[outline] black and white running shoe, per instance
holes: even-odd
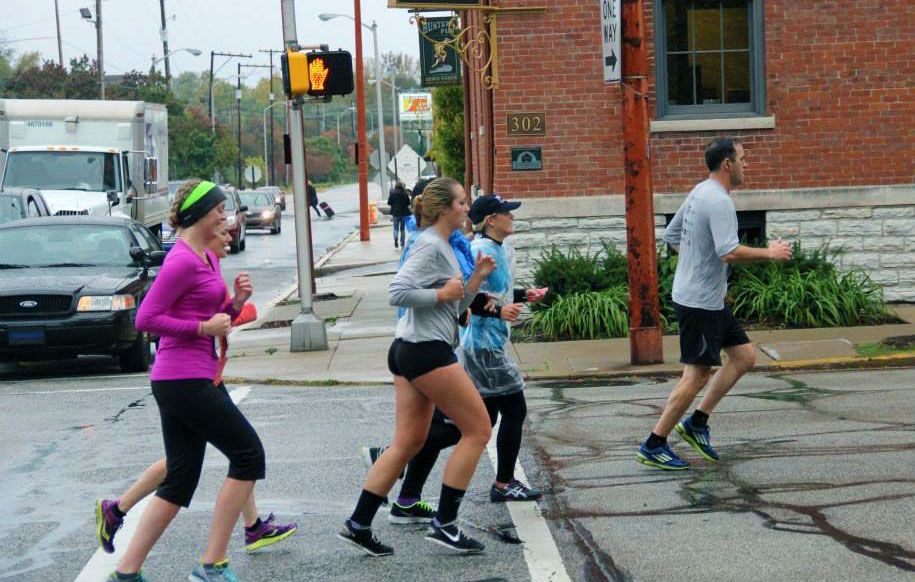
[[[507,487],[501,488],[493,484],[490,491],[490,498],[491,502],[526,501],[534,501],[542,498],[542,492],[536,488],[532,488],[514,478]]]
[[[471,554],[483,552],[485,548],[483,544],[469,537],[454,523],[439,526],[433,521],[430,526],[425,537],[426,540],[439,544],[457,552],[465,554]]]
[[[336,536],[359,548],[372,556],[377,557],[385,556],[394,554],[393,548],[382,543],[374,537],[373,533],[371,528],[359,529],[352,526],[349,520],[346,520],[343,530]]]

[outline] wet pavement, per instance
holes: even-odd
[[[670,474],[636,464],[635,447],[651,428],[674,381],[665,378],[534,383],[528,387],[529,420],[520,461],[531,482],[547,492],[541,508],[571,580],[673,580],[685,577],[708,580],[905,580],[915,578],[915,414],[915,370],[893,370],[746,377],[711,418],[712,436],[723,457],[716,466],[702,460],[674,436],[671,443],[694,467],[688,472]],[[423,541],[422,526],[391,526],[381,513],[376,521],[377,535],[397,548],[392,558],[372,560],[333,537],[355,500],[365,473],[359,447],[384,443],[392,435],[394,394],[388,386],[316,388],[251,385],[240,405],[262,437],[268,456],[268,477],[256,490],[261,513],[275,512],[280,521],[298,521],[301,531],[287,541],[253,555],[244,554],[240,527],[230,543],[230,556],[242,580],[530,580],[521,531],[515,531],[507,507],[488,502],[487,488],[494,475],[491,459],[484,454],[460,515],[467,530],[488,545],[486,555],[459,558]],[[92,503],[97,496],[114,496],[162,453],[158,416],[145,376],[110,375],[74,377],[63,375],[4,382],[0,386],[0,580],[74,580],[95,552]],[[226,461],[211,448],[192,508],[182,511],[150,557],[145,571],[153,582],[182,580],[203,550],[215,496],[226,470]],[[438,497],[441,460],[426,487],[429,499]]]
[[[900,371],[848,372],[745,378],[711,418],[712,437],[723,458],[716,466],[703,460],[674,435],[672,447],[693,465],[690,471],[671,473],[645,467],[635,462],[636,442],[648,436],[675,381],[664,379],[602,383],[540,383],[527,389],[531,430],[526,442],[541,470],[531,477],[549,482],[550,495],[544,509],[573,580],[672,580],[684,577],[711,580],[915,580],[915,404],[915,371]]]

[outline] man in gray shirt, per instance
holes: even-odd
[[[767,260],[788,260],[791,256],[791,247],[779,239],[770,243],[764,250],[739,244],[736,211],[729,192],[742,183],[747,162],[742,144],[730,138],[717,138],[707,146],[704,157],[711,176],[694,188],[679,209],[665,232],[664,241],[674,247],[680,255],[674,279],[672,296],[680,330],[681,363],[685,365],[682,378],[669,397],[661,417],[646,441],[641,443],[637,458],[640,463],[667,470],[684,470],[690,466],[668,447],[667,437],[673,429],[706,460],[714,462],[720,457],[711,445],[708,418],[718,403],[737,381],[755,365],[755,351],[739,323],[725,304],[729,263]],[[704,397],[692,415],[680,420],[698,393],[707,383],[709,387]],[[729,358],[712,377],[711,366],[721,366],[720,352],[723,348]]]

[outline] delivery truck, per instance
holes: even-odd
[[[0,162],[2,166],[1,188],[34,188],[40,190],[53,215],[124,215],[144,223],[158,235],[169,211],[168,192],[168,117],[165,105],[136,101],[0,99]]]

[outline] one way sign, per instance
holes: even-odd
[[[601,30],[602,36],[604,80],[608,83],[621,82],[621,65],[620,61],[621,47],[621,33],[620,6],[621,0],[601,0]]]

